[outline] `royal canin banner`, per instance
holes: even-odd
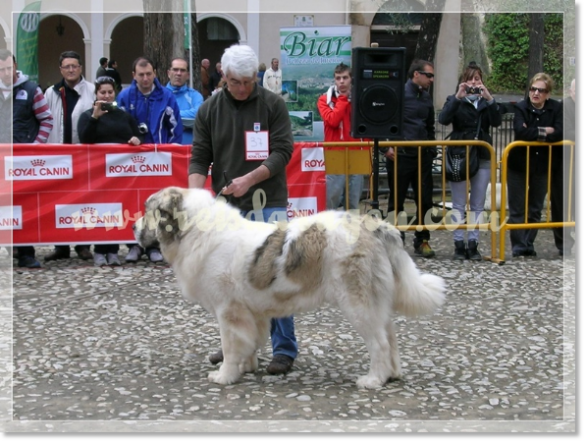
[[[28,145],[0,145],[0,244],[9,245],[124,243],[133,242],[132,224],[142,215],[144,202],[151,194],[167,186],[188,187],[188,166],[192,147],[181,145],[46,145],[32,144]],[[290,218],[314,214],[325,209],[325,172],[323,148],[313,143],[295,143],[293,155],[287,169],[289,196],[288,214]]]

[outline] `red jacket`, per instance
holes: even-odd
[[[319,98],[317,104],[318,109],[324,123],[324,141],[329,142],[337,141],[341,140],[346,141],[361,141],[361,139],[352,138],[350,134],[351,130],[351,104],[348,100],[348,96],[342,96],[336,97],[334,93],[331,94],[331,105],[327,103],[327,99],[328,93],[324,93]]]

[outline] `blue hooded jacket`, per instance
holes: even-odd
[[[202,95],[194,89],[189,87],[187,84],[180,87],[172,86],[169,81],[165,87],[172,92],[179,107],[180,113],[182,119],[189,119],[192,126],[198,110],[204,100]],[[192,127],[188,127],[184,124],[183,131],[182,145],[191,145],[193,140],[193,132]]]
[[[132,115],[140,126],[144,122],[148,127],[148,131],[145,135],[144,143],[153,143],[168,144],[173,143],[182,144],[183,126],[181,120],[180,110],[172,92],[162,86],[159,81],[155,78],[154,85],[155,86],[150,95],[146,96],[139,91],[135,80],[133,80],[130,86],[121,91],[117,98],[118,106]]]

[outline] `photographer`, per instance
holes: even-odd
[[[438,118],[439,123],[446,125],[452,124],[453,130],[449,137],[453,140],[470,140],[475,139],[482,140],[492,145],[492,138],[489,132],[490,126],[497,127],[501,125],[502,117],[497,103],[483,83],[483,74],[481,68],[474,62],[470,62],[461,75],[455,95],[449,96]],[[491,171],[490,154],[486,149],[471,146],[469,158],[476,154],[478,158],[478,170],[470,179],[470,210],[474,215],[474,224],[478,223],[484,208],[485,199]],[[481,255],[478,250],[479,236],[479,229],[468,231],[468,244],[464,243],[464,230],[456,229],[453,233],[455,247],[454,260],[460,260],[469,259],[478,261],[482,259]],[[468,193],[467,180],[450,182],[454,213],[453,222],[458,224],[465,223],[465,211]]]
[[[126,143],[136,146],[141,144],[141,135],[136,122],[132,116],[117,107],[114,101],[116,83],[114,79],[108,76],[103,76],[96,79],[95,84],[96,99],[92,107],[80,115],[78,123],[78,131],[81,143]],[[94,265],[99,266],[109,265],[117,267],[121,264],[118,257],[119,244],[99,244],[94,246]]]

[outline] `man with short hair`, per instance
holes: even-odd
[[[122,90],[122,86],[121,79],[119,72],[117,70],[117,62],[114,60],[110,60],[106,69],[106,73],[105,75],[110,77],[114,79],[115,83],[115,89],[116,93],[118,93]]]
[[[421,154],[414,148],[398,148],[398,153],[392,148],[381,148],[385,155],[388,181],[390,190],[388,212],[397,211],[397,215],[404,211],[404,203],[409,186],[413,189],[416,205],[416,213],[415,224],[424,224],[425,217],[433,207],[433,188],[432,165],[436,154],[436,148],[425,147],[421,149]],[[408,79],[405,85],[403,120],[403,138],[408,141],[429,140],[435,140],[435,114],[432,97],[428,92],[434,78],[434,67],[431,62],[423,60],[415,60],[411,65],[408,72]],[[434,257],[435,253],[429,244],[430,236],[430,230],[415,231],[413,243],[415,254],[427,258]],[[421,200],[419,200],[419,172],[421,172]],[[397,176],[395,180],[395,156],[397,156]],[[397,185],[397,201],[395,205],[395,181]],[[405,233],[401,230],[401,236],[405,241]],[[419,219],[420,209],[423,219]],[[418,168],[421,161],[421,170]]]
[[[271,67],[267,69],[264,75],[263,80],[263,87],[269,90],[278,95],[282,95],[282,72],[279,68],[279,60],[276,58],[272,58],[271,63]]]
[[[169,81],[166,86],[173,94],[180,110],[180,115],[184,124],[183,131],[182,142],[183,145],[191,145],[193,140],[193,132],[192,125],[198,110],[204,100],[202,94],[192,88],[188,84],[190,74],[188,61],[183,58],[176,58],[171,61],[171,66],[168,72]],[[185,125],[188,121],[189,126]]]
[[[169,144],[174,143],[181,144],[183,132],[180,110],[172,92],[161,85],[157,78],[152,60],[142,55],[134,61],[132,69],[133,75],[133,80],[130,86],[121,91],[117,98],[118,106],[133,116],[139,125],[139,129],[144,135],[144,143],[159,144]],[[128,253],[125,259],[128,262],[137,262],[145,251],[137,244],[130,244]],[[163,258],[158,247],[147,248],[146,253],[151,262],[162,262]]]
[[[280,98],[259,86],[256,81],[258,59],[251,47],[244,45],[234,45],[225,50],[222,58],[226,87],[204,102],[197,113],[194,129],[194,139],[189,169],[189,187],[203,188],[208,176],[208,169],[212,164],[211,177],[213,190],[224,195],[230,204],[240,209],[241,213],[252,220],[262,222],[270,219],[287,220],[288,193],[285,170],[293,151],[293,138],[290,120],[285,102]],[[284,374],[290,370],[298,353],[292,317],[271,320],[271,337],[273,349],[273,358],[267,369],[270,374]],[[255,134],[259,138],[256,145],[267,149],[252,150],[246,140]],[[223,353],[220,351],[210,356],[210,360],[214,365],[223,360]],[[264,206],[258,207],[253,203],[254,199],[263,200]]]
[[[351,137],[351,103],[350,99],[352,79],[351,68],[343,63],[339,63],[334,70],[334,84],[327,91],[318,98],[317,107],[324,123],[324,141],[328,142],[339,141],[343,142],[360,141]],[[326,208],[336,210],[341,204],[346,206],[344,199],[346,184],[346,175],[328,174],[326,178]],[[348,177],[349,185],[348,202],[350,206],[345,209],[358,210],[365,176],[352,174]]]
[[[210,75],[208,70],[211,62],[207,59],[203,59],[201,62],[201,93],[205,101],[209,97],[211,92],[209,88]]]
[[[48,138],[48,143],[65,144],[75,144],[80,143],[77,127],[80,115],[88,109],[92,107],[95,99],[95,85],[82,77],[82,67],[80,55],[74,51],[66,51],[60,54],[59,66],[63,79],[45,91],[45,96],[54,119],[54,126]],[[54,252],[44,257],[45,261],[65,259],[70,257],[70,245],[56,245]],[[90,261],[93,257],[89,245],[76,245],[75,250],[79,258]]]
[[[99,61],[100,66],[99,67],[96,72],[96,78],[107,75],[106,70],[108,66],[108,58],[104,57],[101,57]]]
[[[17,70],[16,60],[10,51],[0,48],[0,143],[45,143],[53,127],[53,118],[44,96],[39,86],[35,83],[29,80],[28,76]],[[18,267],[38,268],[42,266],[35,257],[35,250],[33,246],[21,246],[16,248],[18,257]],[[10,136],[12,128],[12,139]]]

